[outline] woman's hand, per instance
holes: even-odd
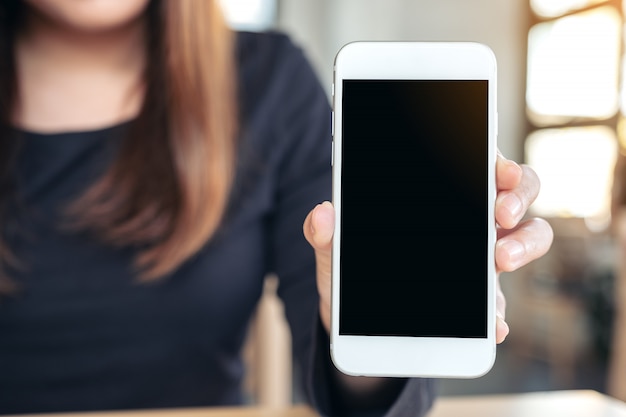
[[[311,210],[305,219],[303,227],[304,235],[315,251],[317,276],[317,286],[320,297],[320,315],[321,321],[328,333],[330,333],[331,312],[330,308],[331,302],[331,257],[332,239],[335,221],[335,213],[333,205],[329,202],[325,201]]]
[[[537,218],[523,219],[529,207],[538,195],[540,183],[536,173],[528,166],[521,166],[499,154],[496,166],[496,179],[498,191],[495,208],[495,216],[498,227],[498,237],[495,254],[496,267],[497,273],[513,271],[544,255],[550,248],[553,238],[552,228],[545,220]],[[315,207],[306,217],[303,227],[304,235],[315,251],[317,272],[317,284],[320,297],[320,318],[326,330],[330,332],[331,274],[331,246],[335,217],[334,208],[330,202],[323,202]],[[504,322],[506,302],[500,287],[498,277],[497,294],[497,316],[496,341],[500,344],[509,333],[508,325]]]
[[[509,272],[517,269],[544,255],[550,248],[553,238],[553,232],[551,227],[545,220],[538,218],[523,219],[526,212],[537,196],[540,188],[540,181],[533,169],[525,165],[519,165],[512,161],[505,158],[499,153],[497,158],[496,171],[497,194],[495,208],[495,217],[498,229],[495,254],[496,270],[498,274],[497,291],[497,302],[496,343],[502,343],[510,331],[505,321],[506,300],[500,288],[499,277],[500,272]]]

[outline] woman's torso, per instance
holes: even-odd
[[[242,34],[239,39],[240,87],[243,126],[238,174],[227,219],[215,238],[171,276],[153,283],[137,283],[132,269],[133,249],[104,246],[86,232],[69,232],[60,227],[63,206],[82,192],[108,165],[130,122],[93,131],[46,134],[19,131],[20,151],[16,173],[18,197],[4,226],[7,242],[24,267],[12,273],[21,290],[0,302],[0,414],[7,413],[229,404],[241,403],[240,385],[244,370],[239,354],[248,323],[261,292],[264,277],[271,271],[301,277],[293,292],[305,295],[290,314],[303,322],[314,315],[317,297],[312,269],[312,254],[303,239],[289,242],[284,236],[294,236],[293,227],[300,234],[304,211],[330,195],[330,141],[324,149],[318,149],[310,161],[295,142],[294,122],[305,127],[316,120],[284,120],[297,109],[285,109],[287,93],[298,94],[287,85],[302,65],[302,54],[281,35]],[[317,174],[306,194],[300,194],[282,178],[287,174],[295,178],[309,170]],[[303,91],[317,90],[316,101],[321,101],[316,81],[309,72],[299,77],[311,86],[302,85]],[[314,141],[326,141],[327,114],[318,111],[323,126]],[[294,220],[275,220],[287,210]],[[302,163],[288,161],[301,153]],[[306,145],[317,150],[317,143]],[[285,256],[278,254],[285,245]]]

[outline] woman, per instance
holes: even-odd
[[[330,203],[317,204],[330,198],[330,109],[324,93],[301,51],[281,34],[232,33],[223,25],[216,2],[204,0],[8,0],[1,2],[0,117],[0,199],[2,300],[0,304],[0,413],[15,413],[240,404],[243,369],[239,352],[266,273],[276,272],[292,333],[294,353],[301,368],[307,399],[324,414],[335,415],[360,409],[390,415],[419,415],[427,410],[433,399],[433,382],[427,379],[391,380],[348,378],[336,373],[328,358],[330,247],[334,217]],[[551,228],[542,220],[519,221],[538,192],[539,182],[532,171],[500,157],[497,170],[499,191],[496,214],[502,232],[496,255],[499,271],[513,270],[546,253],[552,239]],[[507,335],[506,323],[499,321],[499,341]]]

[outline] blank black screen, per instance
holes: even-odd
[[[487,301],[488,165],[488,80],[483,80],[344,80],[343,85],[340,292],[339,334],[347,335],[486,338],[487,334]]]

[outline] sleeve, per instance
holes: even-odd
[[[275,140],[276,185],[274,208],[271,221],[271,266],[279,278],[278,294],[283,301],[287,320],[291,328],[294,358],[302,379],[300,383],[307,399],[322,415],[348,415],[422,416],[430,409],[435,396],[434,381],[427,379],[412,379],[389,385],[394,387],[391,397],[387,388],[379,397],[392,398],[368,410],[349,410],[341,400],[341,391],[333,382],[333,372],[338,372],[330,361],[328,336],[319,322],[314,252],[302,234],[302,224],[308,212],[318,203],[331,199],[331,109],[326,94],[302,51],[283,36],[279,64],[275,66],[276,78],[281,81],[276,93],[277,103],[274,130]]]

